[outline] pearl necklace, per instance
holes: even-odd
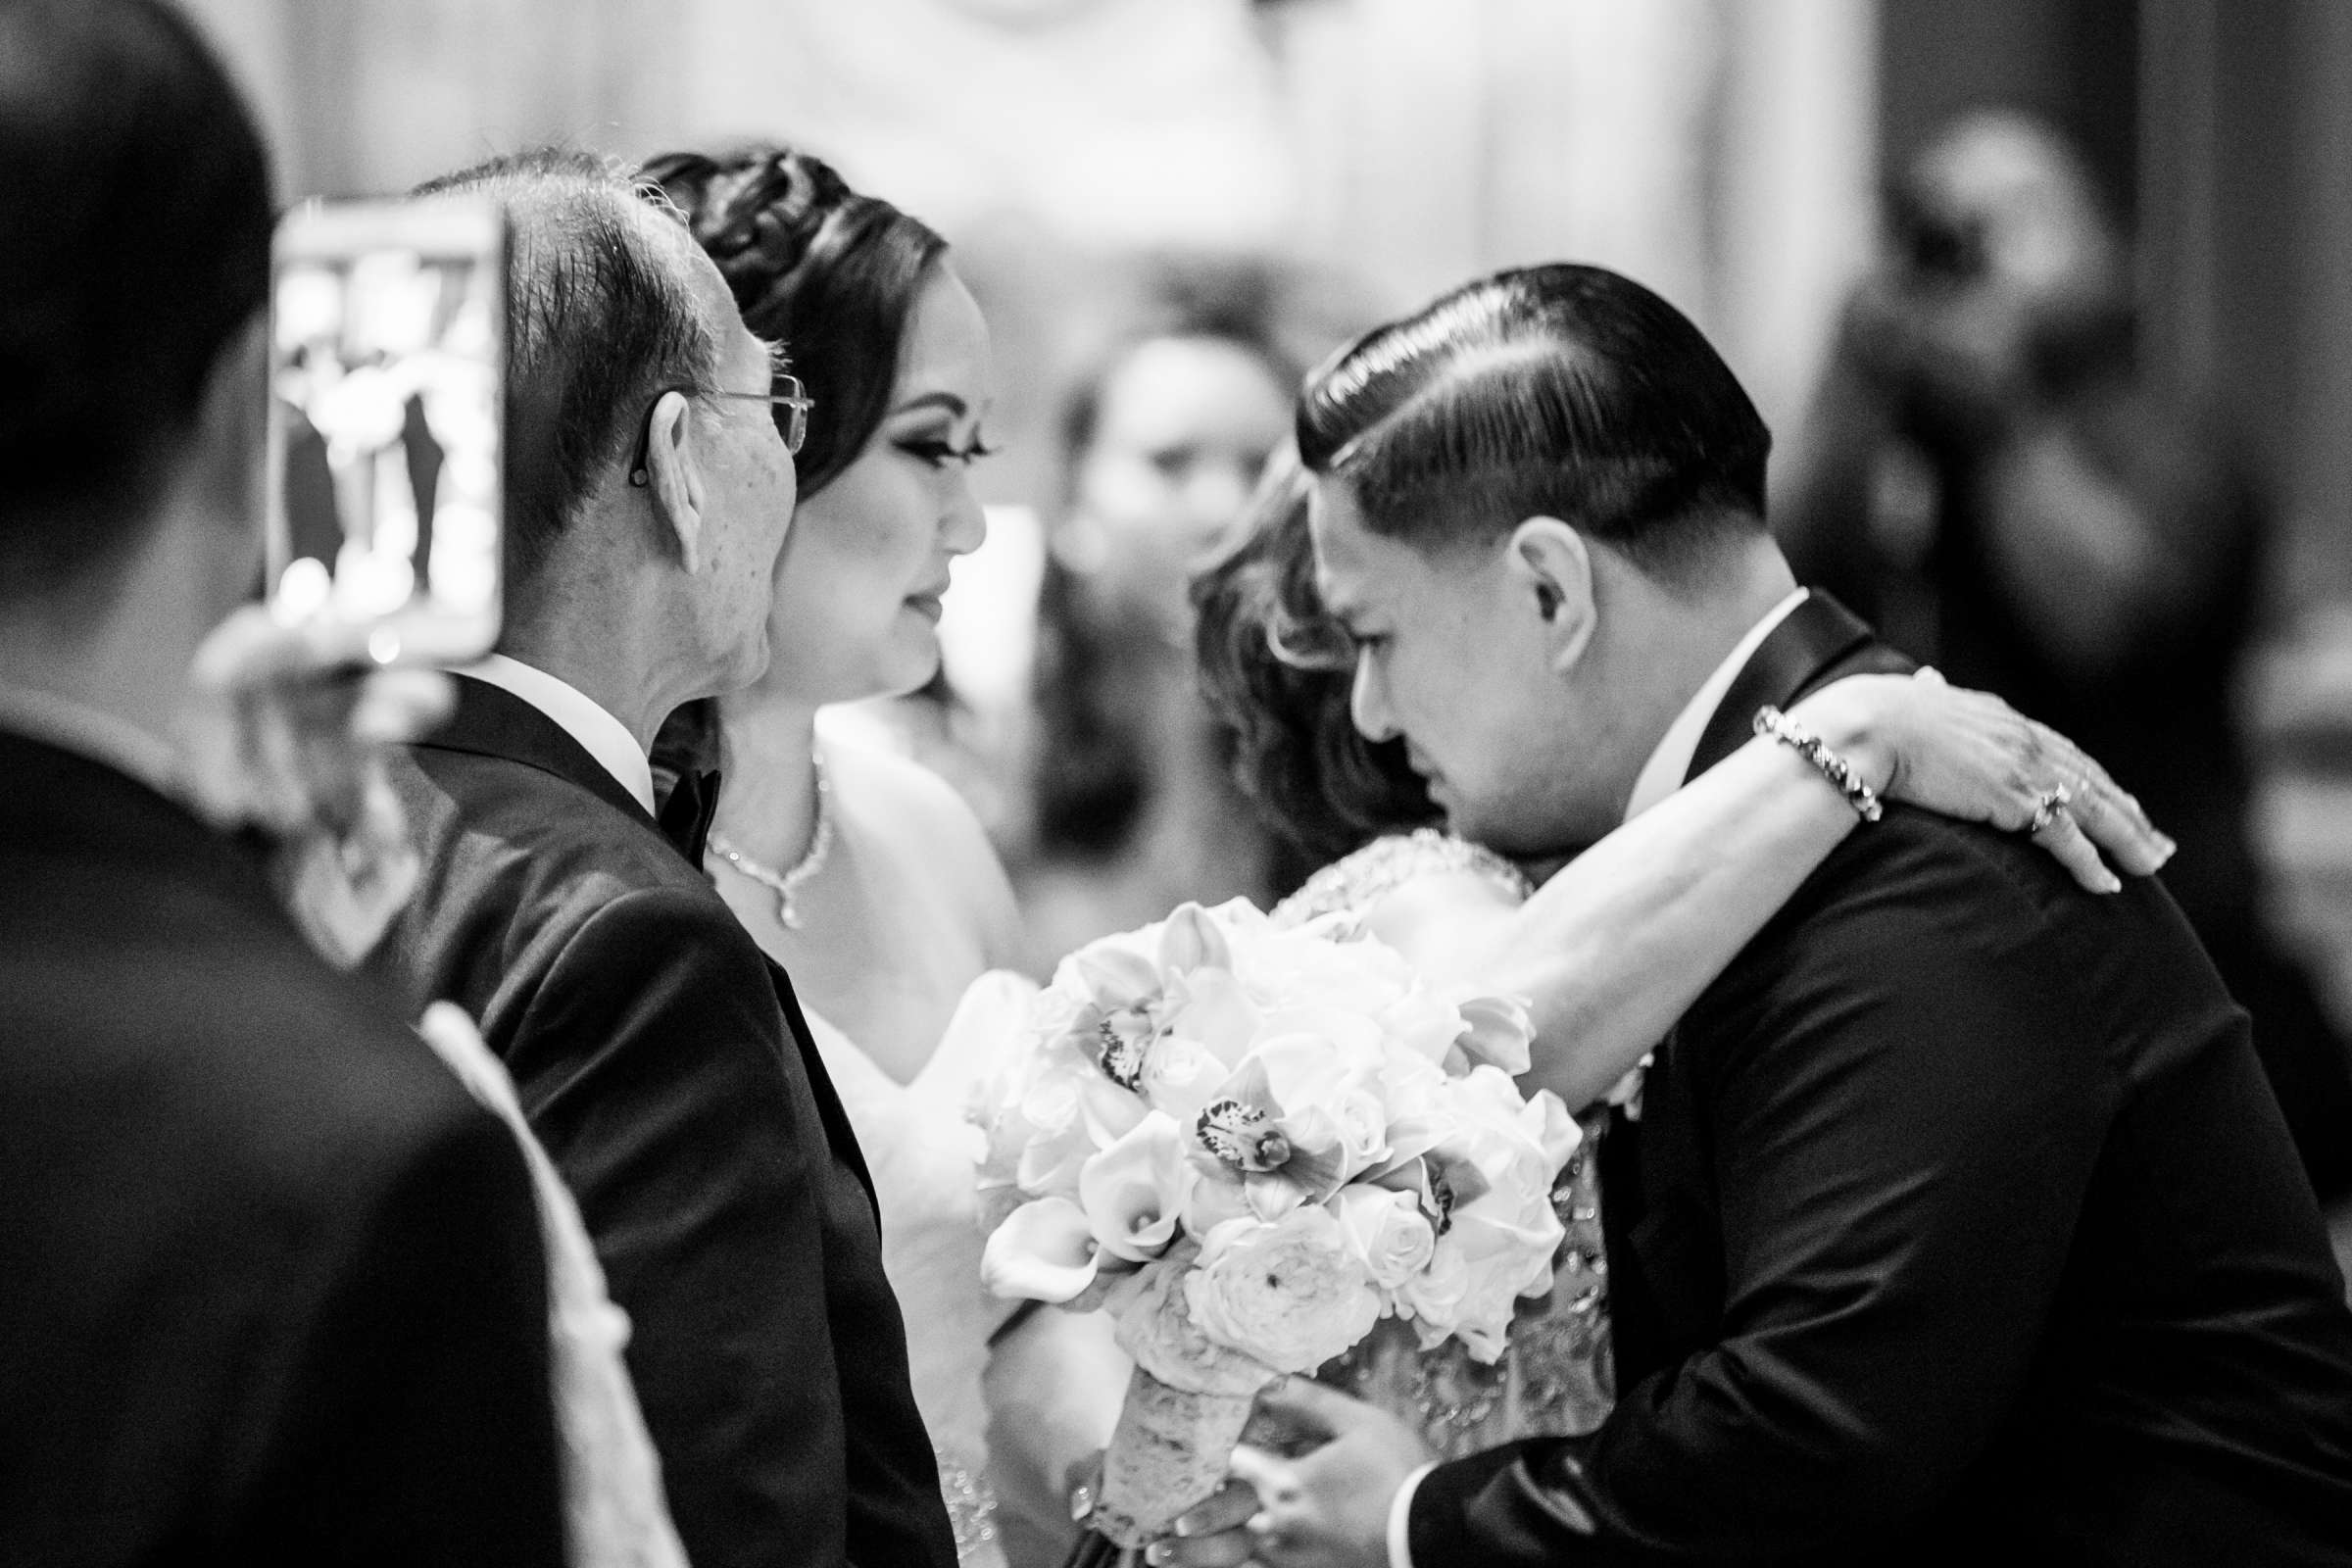
[[[784,928],[798,931],[803,919],[795,905],[796,894],[822,869],[832,847],[835,834],[828,771],[821,753],[812,754],[816,808],[814,828],[808,851],[796,864],[780,872],[750,858],[724,836],[712,830],[708,839],[709,848],[742,875],[777,895],[777,919]]]

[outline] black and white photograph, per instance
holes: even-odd
[[[1642,1564],[2352,1568],[2352,11],[2340,0],[0,0],[0,1564],[35,1568],[1642,1568]]]

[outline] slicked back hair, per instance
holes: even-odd
[[[11,214],[0,225],[0,600],[38,595],[88,577],[135,540],[158,466],[192,429],[217,362],[267,300],[272,206],[266,154],[255,123],[220,62],[178,11],[151,0],[0,0],[0,166],[9,173]]]
[[[1344,480],[1369,528],[1428,551],[1494,542],[1530,515],[1553,515],[1611,547],[1661,581],[1682,582],[1703,573],[1716,545],[1763,530],[1769,432],[1735,375],[1692,323],[1650,290],[1596,266],[1555,264],[1496,273],[1447,293],[1419,312],[1361,336],[1308,377],[1295,424],[1301,461],[1312,474]]]
[[[525,586],[548,559],[597,484],[629,459],[653,402],[668,388],[699,395],[712,391],[723,326],[695,293],[685,267],[691,244],[672,205],[612,163],[573,150],[540,149],[501,156],[419,186],[415,194],[474,193],[500,200],[514,228],[509,270],[510,340],[507,384],[507,569],[512,582]],[[659,224],[679,224],[678,245],[666,247]]]

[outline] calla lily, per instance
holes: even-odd
[[[1083,1208],[1063,1198],[1044,1198],[1016,1207],[989,1237],[982,1258],[982,1281],[997,1296],[1058,1303],[1072,1300],[1088,1288],[1096,1276],[1097,1244]]]
[[[1527,1006],[1516,998],[1477,996],[1461,999],[1456,1004],[1468,1027],[1455,1044],[1472,1065],[1491,1064],[1515,1077],[1526,1073],[1531,1065],[1532,1022]]]
[[[1116,1142],[1088,1159],[1078,1178],[1079,1201],[1096,1243],[1114,1256],[1140,1263],[1158,1256],[1173,1240],[1196,1175],[1188,1162],[1184,1136],[1173,1118],[1153,1111]]]

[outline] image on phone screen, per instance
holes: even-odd
[[[499,615],[502,484],[503,229],[494,212],[454,223],[446,213],[405,213],[399,203],[295,213],[281,229],[273,281],[271,375],[272,597],[287,619],[318,614],[384,629],[386,656],[463,658],[488,651]]]

